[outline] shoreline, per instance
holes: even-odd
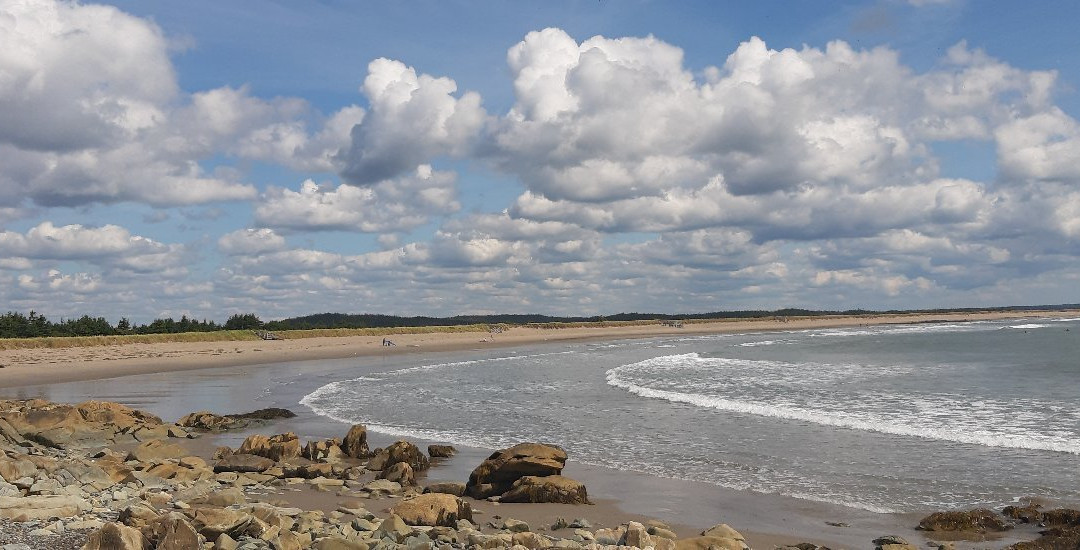
[[[93,400],[100,394],[139,408],[149,408],[135,401],[178,410],[160,415],[169,420],[202,407],[184,399],[185,394],[168,384],[187,384],[198,378],[217,378],[230,386],[219,393],[237,413],[277,403],[260,401],[258,380],[274,380],[278,373],[290,372],[298,378],[341,371],[321,367],[317,360],[386,356],[400,362],[417,353],[481,351],[534,344],[771,331],[791,331],[873,325],[1078,317],[1079,311],[1031,312],[1027,315],[980,314],[876,316],[796,320],[786,323],[771,320],[733,321],[674,328],[658,325],[648,326],[543,330],[515,328],[491,341],[488,333],[441,333],[392,336],[399,346],[382,348],[377,337],[338,337],[296,340],[186,344],[180,350],[161,343],[138,358],[85,360],[77,353],[96,348],[32,349],[21,352],[76,352],[67,362],[48,363],[57,356],[30,358],[38,360],[0,370],[0,396],[17,397],[8,389],[22,386],[67,395],[67,402],[76,402],[80,391]],[[756,549],[809,541],[834,547],[864,547],[873,536],[896,534],[923,542],[931,537],[913,529],[917,513],[884,514],[793,497],[733,489],[573,462],[573,448],[569,472],[596,492],[598,506],[580,509],[581,515],[605,517],[609,522],[648,517],[665,518],[682,536],[723,521],[740,530]],[[295,432],[305,439],[340,436],[342,423],[304,411],[301,419],[263,426],[261,433]],[[490,450],[474,449],[430,472],[429,479],[462,480],[462,470],[475,466]],[[535,523],[548,521],[540,507],[509,513],[512,508],[507,505],[487,510],[488,514],[503,514]],[[251,353],[206,352],[205,346],[252,343]],[[1031,533],[1014,531],[1003,540],[986,541],[978,547],[962,541],[957,548],[998,547]],[[109,377],[157,374],[153,377],[127,378],[132,384],[120,391]],[[371,430],[372,439],[386,444],[399,438]],[[252,351],[257,348],[269,352],[273,344],[299,344],[272,354]],[[32,381],[22,384],[12,384],[8,374],[19,374]],[[696,503],[697,514],[684,514],[688,502]],[[566,516],[580,513],[567,507],[560,512]],[[128,399],[114,399],[107,392],[118,392]],[[439,442],[410,437],[416,444]],[[852,527],[834,527],[829,522],[842,522]],[[267,395],[272,402],[282,396]],[[702,514],[715,520],[702,521]]]
[[[791,331],[878,325],[988,321],[1014,319],[1080,317],[1080,310],[1054,310],[1048,311],[1005,312],[877,315],[799,318],[787,321],[774,319],[733,320],[688,324],[680,328],[660,324],[646,325],[546,329],[531,327],[515,327],[496,335],[485,332],[441,332],[387,335],[396,345],[389,347],[381,345],[382,336],[342,336],[276,340],[145,343],[59,348],[27,348],[0,350],[0,389],[212,368],[262,365],[303,361],[339,359],[433,352],[459,352],[523,346],[540,343],[615,340],[684,335],[693,336],[754,332]]]

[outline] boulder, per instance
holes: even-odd
[[[402,485],[416,485],[415,473],[411,466],[405,462],[398,462],[388,467],[379,474],[379,478],[400,483]]]
[[[735,530],[726,524],[717,524],[705,530],[700,534],[703,536],[711,536],[727,538],[739,541],[745,541],[745,537]]]
[[[472,520],[472,513],[471,506],[463,500],[452,495],[437,493],[427,493],[401,502],[391,509],[392,513],[409,525],[439,526],[454,527],[459,519]]]
[[[235,540],[247,533],[248,527],[257,519],[248,513],[236,510],[217,508],[197,508],[191,522],[199,533],[207,539],[216,540],[220,534],[227,534]]]
[[[230,487],[215,491],[210,493],[203,497],[191,501],[196,504],[206,504],[218,507],[228,507],[234,505],[243,504],[247,501],[246,496],[242,490],[234,487]]]
[[[398,463],[406,463],[411,467],[414,472],[421,472],[428,469],[430,465],[429,459],[420,450],[416,445],[404,440],[399,440],[389,446],[384,450],[387,456],[387,460],[383,469],[384,470]]]
[[[428,446],[428,455],[432,458],[448,458],[453,456],[457,451],[452,445],[440,445],[434,444]]]
[[[622,546],[630,546],[639,548],[654,547],[655,549],[656,544],[644,525],[638,522],[630,521],[626,526],[625,531],[618,544]]]
[[[358,424],[351,427],[342,442],[341,447],[346,456],[354,458],[365,458],[371,455],[368,447],[366,427]]]
[[[919,523],[918,528],[922,530],[938,532],[947,531],[962,531],[981,532],[993,531],[998,532],[1011,529],[1012,525],[1005,522],[990,509],[975,509],[967,511],[955,511],[937,512],[923,518]]]
[[[902,537],[894,535],[886,535],[875,539],[871,542],[875,545],[875,550],[918,550],[917,546],[908,542],[907,540]]]
[[[10,483],[25,477],[33,477],[36,471],[36,466],[32,461],[25,459],[9,459],[0,455],[0,476],[6,481]]]
[[[283,460],[300,456],[300,443],[298,437],[292,432],[270,436],[252,435],[245,439],[236,453],[241,454],[250,454],[264,457],[276,461]]]
[[[1007,517],[1025,523],[1037,523],[1041,521],[1042,513],[1040,510],[1041,506],[1039,504],[1030,502],[1022,506],[1007,506],[1002,509],[1002,514]]]
[[[544,503],[589,504],[586,488],[583,484],[575,480],[559,475],[552,475],[547,477],[526,476],[517,480],[508,491],[502,494],[500,498],[500,502]]]
[[[372,538],[377,541],[385,538],[389,538],[399,543],[414,532],[401,518],[392,512],[379,526],[372,534]]]
[[[1048,526],[1054,527],[1061,526],[1080,526],[1080,510],[1063,509],[1054,509],[1046,511],[1041,514],[1041,522]]]
[[[150,440],[140,444],[128,453],[126,460],[136,460],[142,462],[157,462],[169,459],[176,459],[190,455],[190,452],[178,445],[160,440]]]
[[[363,542],[359,541],[345,539],[338,537],[328,537],[318,540],[310,546],[314,550],[369,550],[369,545]]]
[[[280,408],[266,408],[247,413],[237,414],[220,415],[207,411],[194,412],[184,416],[176,422],[181,426],[207,431],[219,432],[245,428],[249,426],[271,420],[282,418],[291,418],[297,416],[292,411]]]
[[[37,496],[15,497],[14,496],[0,497],[0,518],[6,519],[39,520],[55,517],[64,518],[75,516],[91,509],[90,503],[83,499],[71,496],[55,495],[39,495]]]
[[[220,459],[214,464],[214,472],[262,472],[274,466],[275,462],[271,459],[250,454],[233,454]]]
[[[292,477],[308,479],[313,479],[321,477],[330,478],[335,477],[333,465],[326,463],[301,463],[299,464],[286,464],[283,468],[283,472],[286,477]]]
[[[174,512],[164,516],[158,521],[143,530],[144,536],[155,550],[186,550],[200,548],[204,540],[182,514]]]
[[[441,482],[431,484],[425,487],[423,493],[437,493],[450,494],[459,497],[465,495],[465,484],[460,482]]]
[[[90,534],[88,540],[81,550],[143,550],[146,545],[142,533],[137,529],[114,523],[107,523],[99,529]]]
[[[749,548],[744,542],[724,537],[708,536],[698,536],[675,541],[675,550],[748,550]]]
[[[340,460],[344,455],[340,448],[341,440],[335,438],[319,441],[310,441],[304,447],[301,454],[304,458],[314,461],[332,462]]]
[[[481,499],[507,492],[518,479],[527,476],[546,476],[559,475],[565,465],[567,455],[560,447],[531,443],[523,443],[494,453],[472,471],[466,486],[466,492],[474,498]]]

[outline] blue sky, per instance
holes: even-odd
[[[1074,28],[1080,9],[1074,2],[885,1],[820,3],[498,2],[115,2],[109,4],[0,0],[0,299],[7,309],[142,320],[183,314],[220,319],[241,311],[272,318],[328,311],[442,315],[489,312],[604,314],[622,311],[689,312],[747,308],[908,308],[1077,302],[1080,245],[1080,62]]]

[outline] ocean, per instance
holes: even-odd
[[[561,343],[443,355],[411,354],[389,358],[355,360],[355,368],[328,371],[299,401],[316,414],[338,421],[367,424],[372,432],[493,449],[524,441],[542,441],[566,447],[572,461],[734,489],[786,496],[886,513],[1005,505],[1021,497],[1040,497],[1061,503],[1080,504],[1080,319],[1029,319],[1024,320],[877,326],[779,332],[656,338],[597,343]]]

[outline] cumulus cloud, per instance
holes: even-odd
[[[218,248],[227,255],[254,255],[286,249],[286,242],[284,238],[268,228],[259,229],[242,229],[224,235],[218,239]]]
[[[427,223],[430,217],[455,212],[461,208],[456,198],[456,176],[450,172],[435,171],[428,165],[421,165],[411,174],[382,181],[369,186],[318,184],[310,180],[305,181],[297,191],[272,187],[260,198],[255,211],[256,220],[265,226],[296,230],[344,230],[376,233],[405,231]]]
[[[158,206],[186,205],[255,198],[255,186],[203,169],[200,162],[222,156],[266,161],[302,170],[331,171],[338,167],[337,155],[349,142],[352,128],[364,119],[364,109],[352,105],[324,117],[299,98],[253,98],[248,88],[221,88],[189,94],[180,91],[170,58],[167,39],[156,25],[108,6],[42,0],[22,1],[0,1],[0,161],[5,167],[0,182],[4,206],[14,207],[29,199],[42,206],[65,206],[132,201]]]
[[[0,255],[11,258],[47,261],[84,261],[103,266],[140,272],[150,272],[161,271],[181,265],[185,251],[183,246],[164,244],[141,236],[133,235],[125,228],[111,224],[100,227],[86,227],[77,224],[58,226],[46,221],[22,233],[8,231],[0,232]],[[30,264],[21,264],[22,269]]]
[[[344,166],[341,174],[351,183],[362,185],[389,179],[412,170],[438,156],[464,154],[469,151],[486,117],[479,94],[469,91],[456,98],[457,86],[453,79],[417,73],[415,69],[395,60],[381,58],[370,62],[362,90],[370,105],[370,110],[359,124],[352,127],[352,144],[340,154]]]

